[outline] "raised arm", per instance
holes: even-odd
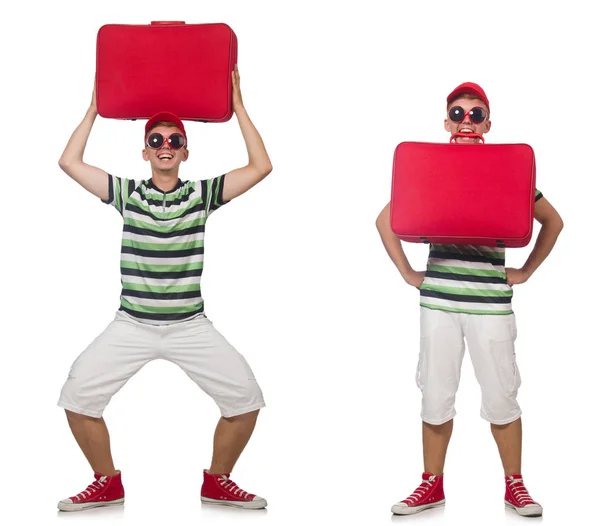
[[[233,170],[227,174],[224,180],[223,193],[223,201],[228,201],[244,193],[265,178],[272,170],[272,166],[261,137],[251,121],[244,107],[241,94],[239,75],[237,65],[232,73],[233,85],[233,106],[246,146],[248,154],[248,164],[244,167]]]
[[[386,250],[390,258],[398,269],[406,283],[420,289],[425,277],[425,272],[413,270],[406,256],[402,247],[401,242],[393,231],[390,224],[390,203],[388,203],[381,212],[377,218],[376,225]]]
[[[83,162],[83,156],[89,135],[97,115],[96,98],[96,88],[94,84],[94,89],[91,103],[83,120],[73,133],[59,161],[59,167],[74,180],[91,193],[100,198],[106,201],[109,195],[108,184],[108,175],[105,171],[93,166],[87,164]]]

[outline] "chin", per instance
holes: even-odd
[[[162,173],[167,174],[176,170],[178,166],[177,162],[172,164],[166,165],[163,164],[155,165],[154,166],[155,171]]]

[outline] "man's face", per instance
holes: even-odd
[[[149,161],[155,171],[160,172],[167,173],[177,169],[182,161],[186,161],[188,157],[189,153],[187,149],[187,143],[184,147],[177,149],[173,148],[169,143],[168,138],[173,134],[179,134],[183,136],[182,130],[175,126],[158,125],[150,130],[146,136],[145,140],[146,144],[142,153],[145,161]],[[163,138],[163,144],[158,148],[151,148],[148,144],[148,138],[154,134],[160,134]]]
[[[450,103],[448,110],[457,106],[461,107],[464,111],[464,119],[460,122],[455,122],[447,116],[444,122],[445,129],[453,135],[458,132],[471,133],[482,135],[488,132],[491,126],[491,122],[489,119],[489,112],[484,102],[478,99],[461,97]],[[482,108],[485,112],[485,117],[483,121],[479,123],[474,123],[469,114],[472,109],[477,107]],[[478,143],[478,138],[459,137],[455,139],[457,143]]]

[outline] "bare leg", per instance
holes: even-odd
[[[505,474],[506,475],[517,474],[521,474],[522,433],[522,422],[520,418],[510,423],[503,425],[499,425],[491,424],[491,430],[498,447]]]
[[[66,410],[67,419],[72,432],[78,444],[92,468],[94,472],[109,476],[115,475],[116,471],[114,466],[110,449],[110,440],[108,430],[103,418],[94,418],[76,413]]]
[[[213,457],[209,473],[214,474],[220,474],[231,473],[238,459],[248,442],[254,430],[259,411],[258,410],[233,417],[227,418],[222,417],[219,421],[215,431]]]
[[[423,438],[424,471],[437,475],[443,474],[446,455],[447,450],[452,433],[453,427],[453,419],[440,425],[433,425],[423,422],[422,430]]]

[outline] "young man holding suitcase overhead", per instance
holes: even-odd
[[[387,252],[407,283],[421,290],[421,348],[417,373],[417,383],[422,392],[422,421],[424,468],[422,482],[410,496],[392,507],[392,513],[402,515],[413,514],[425,509],[444,505],[443,475],[445,459],[453,425],[455,395],[458,388],[465,338],[482,393],[481,416],[491,423],[491,430],[498,447],[505,474],[505,505],[521,515],[537,516],[542,514],[542,507],[530,497],[521,477],[521,445],[522,441],[521,412],[516,399],[520,378],[514,356],[516,333],[515,317],[510,302],[513,285],[525,283],[551,252],[563,225],[560,216],[540,192],[536,191],[535,218],[542,226],[533,250],[522,269],[505,268],[505,249],[463,245],[431,245],[426,273],[415,271],[409,264],[400,241],[390,227],[390,203],[384,208],[377,219],[377,227]],[[460,132],[481,135],[490,131],[489,102],[483,88],[473,83],[464,83],[451,92],[447,99],[447,116],[444,128],[452,134]],[[466,136],[455,139],[464,143],[478,143],[478,138]]]
[[[59,510],[70,511],[124,503],[124,493],[120,471],[116,470],[111,456],[109,436],[102,414],[110,399],[140,368],[153,359],[162,358],[179,365],[189,377],[215,400],[222,414],[215,431],[212,464],[205,472],[200,498],[205,502],[255,509],[264,508],[267,500],[242,490],[230,478],[230,473],[252,434],[260,408],[264,407],[262,392],[247,362],[216,330],[205,316],[200,284],[203,262],[205,222],[212,212],[257,184],[272,171],[271,163],[260,136],[243,106],[237,69],[233,73],[233,106],[248,152],[248,165],[216,178],[194,182],[179,180],[179,165],[189,157],[185,127],[177,116],[164,112],[151,117],[146,125],[143,158],[151,164],[151,179],[137,181],[116,177],[83,162],[84,149],[97,114],[95,91],[87,114],[70,139],[59,162],[62,169],[85,189],[116,208],[124,220],[121,255],[122,290],[119,309],[114,319],[75,361],[62,390],[58,405],[65,409],[71,430],[95,473],[95,480],[83,491],[58,503]]]

